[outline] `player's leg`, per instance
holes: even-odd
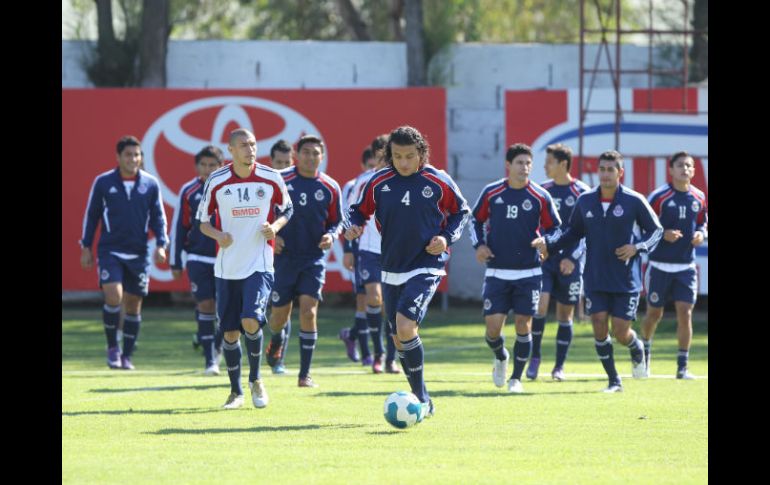
[[[552,379],[559,381],[564,380],[564,374],[563,369],[572,340],[573,336],[573,319],[575,311],[575,307],[579,300],[582,283],[581,277],[576,268],[573,272],[573,275],[566,276],[562,276],[559,281],[559,287],[556,293],[556,312],[558,327],[556,337],[556,350],[555,363],[552,373]]]
[[[482,289],[483,311],[486,326],[485,341],[494,354],[492,375],[494,384],[498,387],[503,387],[506,380],[510,356],[505,347],[505,338],[503,331],[507,315],[512,306],[511,288],[507,281],[492,277],[485,277]]]
[[[616,293],[612,295],[611,312],[612,319],[611,319],[613,334],[620,344],[626,345],[630,353],[632,364],[632,374],[634,378],[641,378],[646,377],[646,370],[644,358],[644,346],[631,326],[632,322],[636,320],[636,314],[639,298],[639,293]]]
[[[274,284],[270,295],[271,311],[269,322],[269,326],[273,336],[266,349],[267,362],[274,371],[283,358],[284,340],[287,334],[284,330],[291,315],[293,300],[296,295],[296,286],[300,268],[285,256],[277,256],[274,261]]]
[[[676,281],[674,285],[673,298],[675,302],[677,321],[678,354],[677,359],[677,379],[691,379],[695,378],[688,372],[688,365],[689,351],[693,334],[692,327],[692,315],[693,309],[697,296],[697,278],[695,270],[691,269],[676,274]]]
[[[553,288],[557,281],[558,275],[558,271],[553,270],[553,263],[547,263],[543,265],[542,286],[540,300],[536,314],[533,316],[532,327],[532,348],[531,359],[527,368],[527,378],[536,380],[541,360],[541,346],[546,322],[548,307]]]
[[[383,372],[383,363],[385,350],[382,338],[383,327],[382,308],[382,293],[381,284],[377,282],[369,282],[365,284],[366,292],[366,317],[369,335],[371,336],[374,353],[374,358],[372,362],[372,368],[374,373],[378,374]]]
[[[198,341],[203,348],[204,362],[204,374],[209,375],[219,375],[219,370],[216,360],[215,342],[216,324],[216,310],[214,298],[213,264],[191,261],[187,265],[187,271],[193,296],[196,300],[196,313]]]
[[[268,272],[255,272],[245,280],[242,291],[241,323],[244,333],[250,370],[248,379],[253,405],[257,408],[262,408],[268,405],[269,398],[260,374],[260,368],[262,351],[263,335],[262,327],[266,326],[266,317],[267,303],[273,284],[273,274]]]
[[[664,314],[664,307],[671,284],[671,279],[669,274],[658,269],[648,265],[645,274],[645,282],[647,305],[645,316],[643,320],[641,329],[642,335],[642,339],[645,355],[645,372],[649,376],[650,372],[651,350],[654,335],[657,327]]]
[[[592,324],[596,351],[602,365],[608,377],[609,385],[603,392],[617,392],[622,391],[622,384],[621,379],[617,372],[614,360],[614,351],[609,332],[609,298],[607,294],[603,292],[589,292],[587,291],[585,295],[586,311],[590,316]]]
[[[149,292],[149,280],[150,260],[138,258],[134,260],[121,261],[124,270],[123,279],[123,286],[124,290],[123,305],[124,310],[123,349],[121,360],[122,368],[128,370],[134,369],[131,359],[140,333],[142,300]]]
[[[121,368],[121,352],[117,334],[120,325],[123,294],[123,268],[113,255],[99,255],[97,268],[99,284],[104,296],[103,315],[103,323],[107,344],[107,363],[110,368],[115,369]]]
[[[515,315],[516,339],[513,348],[513,371],[508,383],[508,392],[519,393],[524,392],[521,383],[521,377],[525,366],[530,357],[532,350],[532,317],[538,310],[542,280],[541,275],[517,280],[510,282],[513,288],[512,297],[512,307]]]
[[[318,387],[309,374],[318,334],[317,323],[317,315],[319,303],[322,299],[322,289],[325,282],[325,264],[323,259],[304,265],[297,281],[297,292],[299,296],[300,312],[300,330],[299,334],[300,350],[300,368],[298,378],[298,387]]]
[[[241,369],[242,351],[240,342],[241,328],[242,288],[244,280],[230,280],[215,278],[217,314],[220,319],[220,324],[223,334],[223,352],[231,387],[230,394],[222,408],[229,409],[235,409],[240,407],[244,404],[243,392],[241,384]]]
[[[405,376],[411,388],[412,386],[412,381],[405,355],[397,334],[396,319],[398,302],[405,285],[394,285],[382,283],[383,297],[386,317],[385,326],[388,337],[392,342],[397,354]]]

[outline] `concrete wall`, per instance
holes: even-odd
[[[448,130],[448,168],[471,205],[485,184],[500,176],[505,147],[504,91],[514,89],[562,89],[578,87],[579,46],[574,45],[500,44],[459,44],[434,60],[432,67],[447,88]],[[397,88],[406,86],[406,49],[404,43],[361,42],[269,41],[171,41],[167,62],[168,88]],[[464,238],[454,247],[451,268],[452,274],[463,274],[462,278],[449,278],[450,294],[457,297],[479,299],[484,267],[476,263],[469,239]],[[83,55],[84,42],[62,41],[62,88],[91,87],[78,61]],[[626,45],[620,49],[623,69],[648,67],[648,51],[646,47]],[[646,87],[647,79],[645,75],[624,76],[620,83],[625,87]],[[593,86],[607,88],[612,86],[610,76],[598,75]],[[599,46],[587,48],[585,66],[592,66]],[[599,67],[607,68],[604,55]]]

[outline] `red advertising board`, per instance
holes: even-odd
[[[176,90],[154,89],[67,89],[62,91],[62,290],[94,290],[98,288],[96,270],[84,271],[79,264],[79,246],[89,191],[95,176],[116,167],[115,144],[121,136],[131,134],[141,139],[144,155],[144,169],[159,178],[168,222],[172,221],[180,187],[195,176],[193,155],[207,144],[219,145],[227,156],[227,134],[236,127],[248,127],[257,137],[259,162],[268,164],[270,146],[281,137],[294,144],[302,134],[316,133],[325,141],[327,150],[322,169],[342,185],[360,173],[362,151],[376,135],[388,132],[400,125],[412,125],[425,134],[431,145],[431,162],[439,168],[446,168],[446,98],[444,88],[413,88],[409,89],[347,90]],[[342,247],[338,241],[328,256],[326,291],[350,291],[347,272],[341,266]],[[187,279],[173,281],[167,265],[158,265],[151,269],[151,291],[189,291]]]

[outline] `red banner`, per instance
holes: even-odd
[[[98,286],[96,270],[84,271],[79,264],[79,245],[89,190],[95,176],[117,166],[115,144],[121,136],[131,134],[141,139],[144,155],[144,169],[159,178],[169,226],[178,200],[178,188],[195,176],[194,156],[205,144],[218,145],[227,156],[227,133],[237,127],[250,128],[257,138],[259,162],[269,164],[269,148],[281,137],[294,144],[303,134],[314,133],[320,135],[327,147],[322,169],[341,185],[361,172],[361,154],[375,136],[406,124],[414,126],[426,136],[431,146],[431,162],[439,168],[446,168],[446,98],[444,88],[414,88],[410,89],[347,90],[219,90],[107,89],[69,89],[62,92],[62,290],[96,290]],[[342,248],[338,241],[328,256],[326,290],[331,292],[350,291],[349,275],[341,267]],[[158,265],[151,269],[151,291],[189,291],[187,278],[173,282],[168,265]],[[445,278],[440,289],[447,286]]]

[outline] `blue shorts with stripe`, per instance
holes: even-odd
[[[273,307],[280,307],[288,304],[297,296],[306,295],[322,301],[322,289],[325,282],[326,269],[324,259],[304,259],[277,255],[274,260],[275,283],[271,297],[271,303]]]
[[[639,300],[639,292],[621,293],[598,291],[586,291],[585,298],[585,305],[586,313],[589,314],[608,312],[610,316],[625,320],[635,321]]]
[[[366,284],[375,283],[381,283],[381,255],[367,251],[359,251],[356,264],[356,268],[362,287],[365,287]]]
[[[246,278],[238,280],[231,280],[219,278],[215,278],[217,315],[219,319],[221,328],[225,331],[243,330],[240,319],[247,318],[256,319],[261,327],[266,324],[266,309],[268,300],[274,281],[274,273],[266,272],[256,272]]]
[[[554,257],[546,260],[542,267],[542,286],[541,293],[549,293],[559,303],[566,305],[574,305],[578,304],[580,295],[582,290],[582,276],[581,265],[578,263],[571,274],[566,276],[562,274],[560,267],[561,257]]]
[[[507,314],[512,310],[517,315],[526,315],[531,316],[535,314],[539,303],[542,277],[538,275],[514,280],[506,280],[491,276],[485,277],[482,290],[483,300],[483,312],[485,316],[495,314]]]
[[[442,276],[423,273],[414,276],[401,285],[382,284],[383,290],[383,298],[388,320],[388,326],[390,330],[390,335],[396,335],[396,314],[400,313],[420,325],[426,314],[428,305],[435,294]]]
[[[214,264],[197,261],[188,261],[186,265],[188,277],[189,278],[191,290],[197,302],[215,298],[215,287]]]
[[[694,268],[672,273],[663,271],[648,264],[645,276],[645,285],[647,292],[647,301],[650,306],[657,307],[663,307],[667,300],[684,302],[691,304],[695,303],[697,296],[698,285],[696,272]]]
[[[139,257],[132,259],[124,259],[108,253],[98,255],[98,275],[100,289],[104,284],[113,283],[121,283],[123,287],[124,292],[144,297],[148,294],[149,288],[149,278],[151,262],[148,255],[145,257]]]

